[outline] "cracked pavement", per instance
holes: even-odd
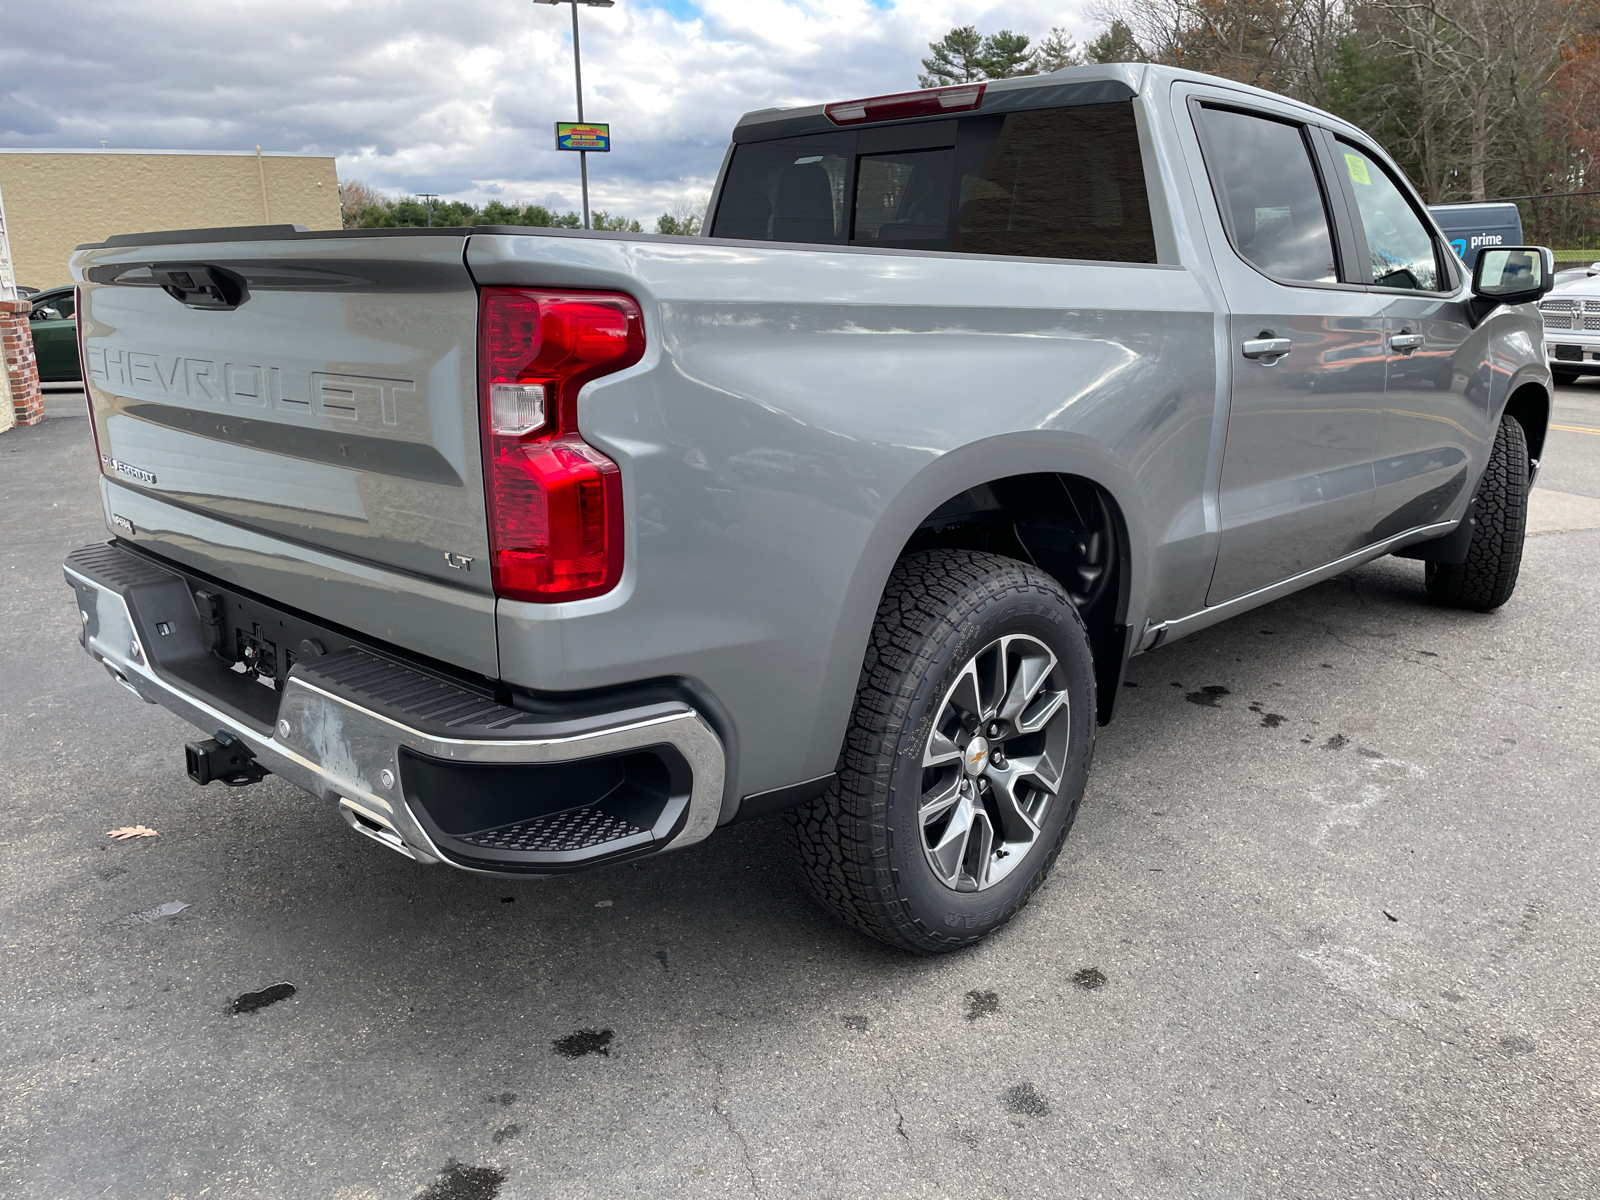
[[[194,730],[118,689],[81,651],[59,564],[66,550],[102,537],[86,422],[59,396],[45,425],[0,436],[0,493],[10,517],[0,546],[9,621],[0,637],[0,789],[8,818],[1,898],[9,968],[0,977],[0,1195],[29,1200],[101,1196],[443,1200],[579,1197],[1535,1197],[1600,1195],[1600,1067],[1599,674],[1600,434],[1600,379],[1561,389],[1545,459],[1518,595],[1493,616],[1439,611],[1422,598],[1422,564],[1389,558],[1133,661],[1117,722],[1102,731],[1089,793],[1054,874],[1020,918],[978,949],[919,961],[865,941],[828,919],[805,895],[778,821],[740,825],[685,853],[565,879],[518,884],[418,866],[350,833],[334,811],[274,779],[239,791],[190,785],[181,758]],[[113,843],[105,830],[141,823],[160,836]],[[248,992],[282,997],[236,1016],[230,1003]]]

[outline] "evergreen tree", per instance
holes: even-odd
[[[601,210],[596,210],[591,215],[591,228],[597,231],[636,233],[643,232],[641,224],[636,220],[620,215],[613,215]]]
[[[1113,20],[1105,32],[1086,46],[1086,58],[1095,63],[1138,62],[1145,61],[1146,57],[1129,25],[1120,19]]]
[[[1032,73],[1046,74],[1071,66],[1081,65],[1084,61],[1083,54],[1072,37],[1061,27],[1053,27],[1034,52],[1032,58]]]
[[[1026,35],[1015,34],[1008,30],[1002,30],[983,39],[980,62],[986,79],[1003,79],[1033,73],[1032,56],[1029,50],[1031,39]]]
[[[919,76],[921,87],[930,88],[977,81],[985,78],[985,44],[974,26],[954,28],[938,42],[928,44],[932,54],[921,61],[927,73]]]

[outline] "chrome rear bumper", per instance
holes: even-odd
[[[595,715],[568,717],[522,712],[411,667],[356,650],[296,664],[280,691],[275,721],[267,728],[226,710],[180,676],[193,674],[200,619],[182,577],[113,544],[75,550],[63,566],[77,596],[83,647],[123,685],[146,701],[167,708],[209,735],[222,730],[241,740],[267,771],[335,804],[350,827],[421,863],[444,862],[479,873],[527,876],[561,872],[617,857],[679,848],[705,839],[716,825],[722,802],[725,761],[721,740],[690,705],[671,700]],[[414,809],[403,760],[403,751],[447,764],[553,764],[601,758],[667,747],[688,767],[689,786],[649,828],[635,828],[626,845],[601,843],[573,850],[550,849],[489,864],[445,847]],[[169,670],[164,660],[185,653],[188,671]],[[205,669],[228,671],[220,661]]]

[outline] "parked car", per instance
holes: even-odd
[[[1547,249],[1485,250],[1470,278],[1400,170],[1364,133],[1328,114],[1248,86],[1157,66],[1116,65],[747,115],[735,127],[704,237],[498,227],[301,232],[284,227],[117,236],[73,256],[109,541],[67,557],[84,646],[123,686],[213,735],[185,748],[192,778],[244,785],[272,772],[335,805],[352,829],[411,859],[485,874],[543,876],[693,846],[732,822],[783,812],[819,900],[855,928],[911,951],[946,952],[1011,920],[1045,880],[1079,809],[1097,729],[1114,715],[1128,658],[1389,553],[1426,560],[1426,594],[1443,605],[1490,611],[1511,597],[1519,569],[1528,488],[1544,444],[1551,392],[1536,306],[1554,267]]]
[[[39,293],[33,297],[29,316],[40,380],[44,382],[76,381],[81,379],[74,287],[63,287]]]
[[[1600,375],[1600,271],[1559,278],[1551,293],[1539,302],[1544,330],[1545,353],[1555,382],[1564,385],[1573,384],[1581,376]]]

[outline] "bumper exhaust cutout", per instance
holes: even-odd
[[[218,731],[215,738],[185,744],[185,752],[187,773],[194,782],[203,786],[213,781],[220,782],[229,787],[243,787],[258,782],[271,772],[255,761],[252,752],[238,739],[224,731]]]

